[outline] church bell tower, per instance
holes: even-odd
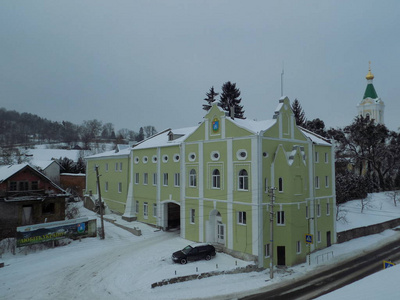
[[[384,103],[378,96],[373,85],[374,76],[371,72],[371,62],[369,62],[369,71],[366,77],[367,81],[367,86],[362,100],[357,106],[358,110],[358,114],[364,117],[368,117],[375,120],[376,124],[384,124]]]

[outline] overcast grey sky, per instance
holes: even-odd
[[[356,106],[361,100],[365,89],[368,60],[372,62],[375,90],[385,103],[385,122],[389,129],[396,130],[400,125],[399,79],[400,65],[400,1],[233,1],[194,1],[182,0],[144,1],[112,0],[74,1],[30,1],[2,0],[0,4],[0,107],[21,112],[29,112],[54,121],[66,120],[77,124],[93,119],[113,123],[116,129],[127,128],[137,131],[140,126],[154,125],[158,131],[170,127],[175,128],[193,126],[202,120],[205,112],[202,107],[206,93],[212,85],[218,93],[225,81],[235,82],[240,90],[246,118],[261,120],[271,118],[281,95],[280,83],[282,66],[284,61],[284,94],[292,100],[299,99],[308,119],[321,118],[329,128],[349,125],[357,113]]]

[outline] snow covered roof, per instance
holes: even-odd
[[[31,159],[30,164],[41,169],[42,170],[44,170],[52,164],[54,163],[59,164],[54,160],[44,160],[46,161],[38,160],[32,160]]]
[[[145,149],[149,148],[162,147],[176,145],[181,143],[191,134],[199,127],[194,125],[194,127],[190,127],[175,129],[167,129],[137,144],[133,149]],[[175,140],[170,138],[171,135],[176,136]]]
[[[130,152],[132,148],[130,147],[128,147],[121,150],[116,150],[108,151],[101,153],[85,157],[85,159],[102,158],[112,157],[117,156],[129,156]]]
[[[2,182],[4,181],[27,166],[28,164],[26,163],[22,163],[24,164],[10,165],[1,165],[0,168],[0,182]]]
[[[246,119],[231,119],[227,118],[227,120],[229,120],[236,124],[236,125],[240,127],[248,130],[256,134],[257,134],[270,128],[276,123],[276,120],[268,120],[258,121]]]
[[[322,145],[331,146],[332,144],[325,138],[319,135],[301,127],[299,127],[303,134],[313,142],[317,144]]]
[[[28,149],[27,151],[27,155],[32,156],[33,161],[48,161],[53,159],[58,159],[61,157],[66,157],[76,162],[79,159],[81,150],[76,150],[56,149]]]

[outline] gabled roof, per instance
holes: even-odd
[[[238,126],[249,131],[255,133],[253,134],[257,134],[270,128],[276,123],[276,120],[270,119],[272,120],[254,121],[256,120],[242,119],[233,119],[227,118],[227,120],[229,120],[236,124]]]
[[[39,176],[46,179],[49,183],[59,190],[64,193],[66,193],[66,191],[53,182],[53,181],[44,174],[33,167],[27,163],[22,163],[24,164],[10,165],[4,165],[0,166],[0,183],[5,182],[3,181],[7,180],[14,175],[26,168],[28,168]]]
[[[85,159],[102,158],[117,156],[129,156],[130,152],[132,148],[130,147],[125,148],[120,150],[118,150],[118,147],[116,150],[108,151],[101,153],[85,157]]]
[[[316,144],[330,146],[332,145],[329,140],[317,134],[299,126],[299,128],[304,135],[310,140],[314,143]]]

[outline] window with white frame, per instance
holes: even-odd
[[[326,215],[329,216],[330,214],[330,203],[328,203],[330,202],[326,203]]]
[[[157,204],[153,204],[153,217],[157,217]]]
[[[121,161],[119,164],[119,171],[122,172],[122,168],[123,164]]]
[[[168,186],[168,173],[164,173],[163,176],[163,184],[164,186]]]
[[[318,189],[320,188],[319,180],[319,176],[316,176],[315,179],[315,188]]]
[[[196,171],[195,169],[191,169],[189,173],[189,186],[192,187],[196,187],[197,185],[197,176]]]
[[[284,211],[277,211],[277,225],[285,225],[285,216]]]
[[[107,163],[105,163],[105,171],[108,172],[109,170],[109,164]]]
[[[139,201],[136,200],[135,211],[137,215],[139,212]]]
[[[117,173],[118,169],[118,162],[116,162],[115,165],[115,170]]]
[[[325,187],[328,188],[329,186],[329,176],[325,176]]]
[[[266,243],[268,244],[265,244],[265,253],[264,253],[266,258],[270,257],[270,247],[271,249],[270,243]]]
[[[175,187],[179,187],[180,185],[180,173],[175,173],[174,176],[174,185]]]
[[[108,181],[106,181],[105,184],[105,192],[108,192]]]
[[[195,224],[195,209],[191,209],[190,212],[190,222],[191,224]]]
[[[283,192],[283,179],[281,176],[278,180],[278,190],[279,192]]]
[[[301,253],[301,241],[297,241],[296,244],[296,252],[297,254]]]
[[[317,231],[317,242],[320,243],[321,241],[321,231]]]
[[[320,217],[321,215],[321,205],[319,204],[317,204],[317,217]]]
[[[268,178],[265,178],[264,182],[265,188],[265,193],[268,193],[269,192],[268,183]]]
[[[153,185],[157,185],[157,173],[153,173]]]
[[[315,162],[318,163],[319,161],[319,154],[316,150],[315,155]]]
[[[242,211],[239,211],[237,215],[237,223],[242,225],[246,225],[246,212]]]
[[[135,173],[135,184],[139,184],[139,180],[140,176],[139,173]]]
[[[149,203],[145,202],[143,204],[143,214],[144,218],[148,218],[148,204]]]
[[[248,189],[248,174],[246,170],[244,169],[243,169],[239,171],[238,178],[238,190],[247,191]]]
[[[122,193],[122,182],[119,182],[118,185],[118,193]]]
[[[218,169],[214,169],[212,173],[212,188],[216,188],[219,189],[220,187],[220,171]]]
[[[325,152],[325,163],[328,163],[329,161],[329,157],[327,152]]]
[[[143,179],[143,184],[146,185],[148,184],[148,173],[144,173],[143,176],[144,174]]]

